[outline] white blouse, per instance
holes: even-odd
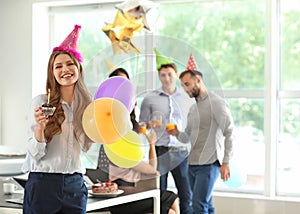
[[[81,135],[79,141],[75,138],[74,134],[73,125],[73,102],[71,107],[66,102],[62,101],[62,105],[65,115],[65,119],[62,125],[62,134],[54,135],[52,141],[46,145],[46,142],[39,142],[35,139],[34,134],[35,127],[37,126],[36,122],[34,118],[34,108],[41,105],[47,101],[47,95],[38,95],[33,99],[28,118],[29,126],[29,135],[27,149],[27,153],[26,157],[25,162],[22,167],[22,172],[29,172],[27,171],[35,172],[56,173],[71,174],[76,172],[84,174],[85,170],[81,162],[80,155],[83,150],[84,146],[84,134]]]

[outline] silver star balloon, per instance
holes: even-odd
[[[145,30],[146,29],[150,31],[150,28],[147,21],[146,17],[146,13],[151,9],[154,7],[158,6],[158,4],[153,2],[149,0],[127,0],[123,2],[114,6],[120,10],[124,13],[128,12],[128,14],[129,14],[135,18],[139,18],[144,17],[143,22]]]

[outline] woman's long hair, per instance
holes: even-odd
[[[53,73],[53,67],[54,61],[57,56],[61,54],[65,54],[69,55],[75,64],[79,71],[79,75],[78,80],[75,85],[73,98],[74,106],[73,117],[74,135],[77,141],[83,133],[85,137],[83,150],[85,151],[89,149],[91,140],[85,134],[82,124],[82,118],[85,108],[92,102],[90,94],[85,84],[84,79],[83,70],[82,66],[75,57],[67,52],[63,51],[56,51],[51,54],[48,64],[48,69],[46,85],[46,91],[47,93],[49,88],[51,90],[50,99],[51,104],[56,107],[56,111],[52,117],[50,117],[45,129],[45,138],[47,143],[50,143],[54,135],[59,134],[62,132],[61,126],[65,119],[64,111],[62,107],[61,100],[61,93],[60,89],[61,87],[56,80]]]
[[[130,114],[130,119],[133,127],[133,131],[137,132],[138,134],[139,129],[139,125],[136,119],[135,109],[134,108]],[[124,69],[122,68],[118,68],[116,69],[108,75],[110,76],[108,77],[118,76],[122,73],[125,74],[128,79],[130,79],[129,76],[128,72]]]

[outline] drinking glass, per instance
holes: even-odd
[[[153,115],[151,119],[152,126],[155,130],[156,127],[157,129],[161,128],[162,124],[162,115]]]

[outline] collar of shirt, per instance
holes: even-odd
[[[65,112],[65,114],[66,118],[69,123],[73,122],[73,113],[74,107],[73,109],[74,105],[74,101],[73,100],[71,106],[69,106],[69,105],[66,101],[62,100],[61,103]]]
[[[61,101],[62,105],[65,105],[69,108],[73,109],[74,104],[74,100],[73,98],[72,103],[70,107],[69,105],[66,101],[62,100]]]
[[[176,87],[175,91],[176,89],[175,93],[171,94],[171,95],[167,93],[161,88],[155,90],[159,95],[163,95],[171,97],[180,96],[181,96],[183,92],[179,89]]]
[[[204,92],[206,93],[201,94],[199,99],[196,101],[200,102],[198,101],[204,101],[208,96],[208,92]]]

